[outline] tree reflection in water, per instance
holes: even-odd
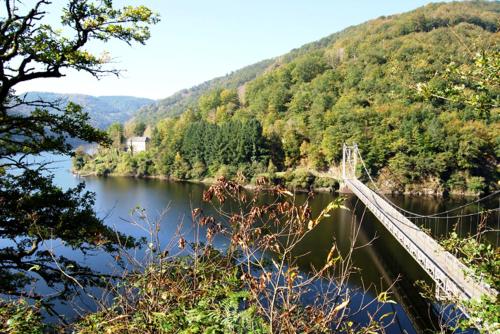
[[[72,301],[76,296],[92,289],[104,287],[114,275],[97,272],[71,257],[61,254],[52,245],[64,246],[73,251],[79,251],[85,256],[97,250],[116,256],[119,247],[129,248],[138,245],[136,240],[114,230],[104,224],[103,220],[97,217],[93,209],[95,198],[93,193],[85,191],[83,182],[74,188],[63,190],[53,184],[52,177],[43,176],[37,171],[26,169],[18,175],[11,174],[3,175],[0,181],[0,218],[2,222],[0,226],[0,294],[12,297],[22,297],[41,302],[49,313],[54,313],[53,304]]]

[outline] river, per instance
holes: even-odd
[[[312,233],[302,242],[298,251],[304,254],[299,260],[300,270],[309,271],[312,265],[319,265],[325,260],[333,241],[337,241],[340,251],[348,249],[355,230],[359,227],[358,245],[362,245],[371,241],[370,245],[357,249],[354,254],[353,261],[355,267],[359,268],[359,273],[352,275],[349,283],[352,288],[370,287],[363,297],[369,300],[375,298],[378,292],[394,284],[392,291],[396,304],[388,304],[385,312],[395,312],[394,320],[387,329],[387,333],[417,333],[431,329],[437,319],[433,312],[435,311],[419,294],[413,282],[421,280],[431,283],[430,278],[407,253],[404,249],[364,207],[353,195],[346,195],[345,205],[351,210],[339,209],[318,225]],[[202,195],[207,186],[200,184],[173,182],[150,179],[140,179],[119,177],[109,178],[88,177],[84,179],[76,177],[70,173],[71,160],[50,155],[48,158],[54,161],[53,168],[56,183],[64,188],[76,186],[80,182],[85,182],[88,190],[96,193],[95,209],[100,217],[104,218],[106,224],[115,228],[119,231],[135,237],[145,237],[148,233],[130,224],[132,208],[143,207],[151,220],[161,219],[160,240],[171,240],[180,222],[184,222],[184,228],[189,228],[191,208],[202,207],[209,215],[212,209],[201,201]],[[408,197],[399,196],[390,198],[406,209],[425,214],[431,214],[464,204],[465,199],[447,199]],[[54,250],[98,272],[109,272],[115,270],[114,258],[103,252],[98,251],[87,254],[58,244],[54,241]],[[442,235],[455,228],[460,234],[464,235],[475,229],[479,221],[475,216],[463,220],[456,226],[457,220],[423,220],[416,222],[429,229],[436,235]],[[70,308],[69,303],[55,303],[54,310],[70,318],[75,317],[74,303],[80,307],[82,312],[95,309],[93,302],[85,296],[74,302]],[[338,195],[327,193],[318,193],[310,202],[313,214],[317,214]],[[51,288],[35,284],[33,288],[47,294],[51,293]],[[297,194],[297,202],[306,200],[306,194]],[[494,225],[498,219],[498,215],[489,219]],[[219,246],[223,247],[225,240],[218,240]],[[489,206],[496,207],[499,203],[491,202]]]

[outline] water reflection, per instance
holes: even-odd
[[[359,296],[358,300],[375,298],[378,292],[391,286],[397,305],[388,304],[386,312],[396,312],[395,322],[388,329],[388,333],[400,333],[404,330],[413,333],[433,328],[436,318],[429,315],[428,304],[420,296],[414,285],[415,280],[431,281],[428,276],[392,236],[354,196],[347,196],[345,202],[349,210],[340,209],[333,212],[329,218],[324,220],[302,242],[296,250],[300,269],[306,272],[323,264],[333,242],[337,243],[340,252],[347,252],[355,235],[357,249],[353,255],[352,262],[357,271],[351,276],[349,284],[353,289],[368,290],[365,295]],[[132,210],[137,207],[144,208],[151,221],[161,219],[160,239],[166,244],[176,234],[179,224],[183,224],[183,230],[193,242],[194,237],[191,221],[191,209],[200,207],[206,215],[217,215],[213,208],[200,200],[206,187],[198,184],[182,183],[173,183],[156,180],[125,178],[90,178],[85,179],[87,189],[96,193],[96,210],[107,226],[138,239],[149,236],[147,232],[130,224]],[[113,255],[102,251],[83,251],[65,246],[58,240],[53,240],[51,246],[58,255],[75,261],[78,265],[97,273],[118,274],[120,270]],[[468,200],[448,200],[408,197],[391,197],[394,202],[409,210],[426,214],[443,211],[461,204]],[[423,227],[429,227],[434,235],[441,236],[456,228],[462,236],[477,227],[478,222],[473,219],[449,221],[447,225],[429,220],[416,221]],[[58,163],[55,181],[64,188],[75,186],[81,180],[69,174],[70,162],[66,160]],[[96,303],[89,295],[98,295],[98,285],[94,285],[71,302],[83,311],[96,309]],[[338,195],[322,193],[309,200],[313,214],[317,214]],[[22,288],[26,291],[35,291],[46,296],[65,287],[59,284],[51,285],[31,282]],[[73,308],[64,303],[54,303],[54,310],[70,318],[77,316]],[[228,241],[220,237],[214,241],[217,247],[224,248]],[[308,199],[305,194],[297,194],[298,204]],[[270,195],[262,195],[262,201],[271,201]],[[486,207],[495,207],[495,201],[486,203]],[[490,218],[490,224],[496,224],[497,216]],[[5,241],[0,241],[0,247],[5,247]],[[234,204],[228,203],[229,212]]]
[[[357,273],[351,276],[350,287],[362,291],[369,287],[367,294],[357,298],[358,302],[362,299],[370,300],[376,297],[377,293],[391,286],[397,278],[412,282],[418,279],[429,280],[416,264],[408,265],[412,260],[387,233],[378,231],[384,227],[373,225],[378,224],[354,197],[348,197],[346,203],[351,210],[335,210],[330,217],[319,224],[314,231],[305,238],[296,251],[301,254],[297,262],[301,270],[308,271],[323,264],[334,240],[342,252],[348,252],[355,233],[359,231],[357,244],[360,248],[354,253],[353,262],[354,266],[359,269]],[[202,207],[206,215],[216,214],[212,207],[201,202],[202,192],[206,188],[202,185],[186,183],[171,183],[154,180],[145,180],[125,178],[87,178],[87,187],[97,193],[97,207],[100,213],[107,215],[106,222],[123,232],[138,237],[145,235],[128,224],[130,208],[137,206],[144,207],[153,219],[160,216],[164,208],[169,208],[162,221],[161,239],[169,241],[179,222],[184,222],[185,229],[190,226],[190,213],[192,208]],[[414,298],[420,298],[417,293],[409,295],[400,291],[397,295],[398,305],[388,306],[393,309],[384,311],[396,312],[397,316],[394,324],[389,327],[389,332],[400,333],[402,328],[411,333],[416,331],[411,323],[417,319],[421,323],[429,325],[427,305],[423,300],[417,311],[413,305],[418,305]],[[332,194],[317,194],[310,202],[313,215],[317,214],[336,197]],[[386,246],[398,256],[380,255],[380,251],[387,252]],[[306,194],[297,194],[297,203],[307,200]],[[270,197],[263,195],[263,201],[272,201]],[[224,247],[224,240],[219,240],[218,246]],[[387,263],[382,257],[389,259],[393,263]],[[393,290],[402,290],[399,284]],[[404,277],[399,277],[400,272],[405,272]],[[416,290],[411,286],[410,291]],[[229,212],[232,208],[226,208]]]

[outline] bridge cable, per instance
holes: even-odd
[[[492,212],[499,211],[499,209],[492,209],[465,215],[448,216],[438,217],[441,215],[456,211],[476,203],[483,201],[500,193],[500,189],[490,194],[476,200],[454,208],[444,211],[429,215],[424,215],[410,211],[400,207],[394,203],[386,196],[382,193],[370,174],[362,157],[358,149],[356,149],[357,153],[359,157],[365,172],[376,189],[378,194],[386,200],[396,209],[411,215],[406,218],[428,218],[433,219],[456,218],[468,217],[470,216],[479,215],[488,212]]]

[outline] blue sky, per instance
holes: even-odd
[[[105,50],[114,58],[112,66],[124,70],[121,78],[109,77],[98,81],[87,74],[67,71],[64,79],[41,79],[27,83],[17,89],[19,93],[30,90],[97,95],[131,95],[157,99],[166,97],[178,91],[267,58],[278,56],[304,44],[321,38],[350,26],[384,15],[400,13],[414,9],[430,2],[422,0],[353,0],[349,1],[327,0],[255,0],[251,1],[237,0],[155,0],[115,0],[115,5],[146,5],[161,15],[162,21],[152,28],[152,37],[145,46],[139,45],[129,46],[115,42],[104,45],[92,45],[91,50],[99,53]],[[51,14],[55,18],[60,16],[53,4]]]

